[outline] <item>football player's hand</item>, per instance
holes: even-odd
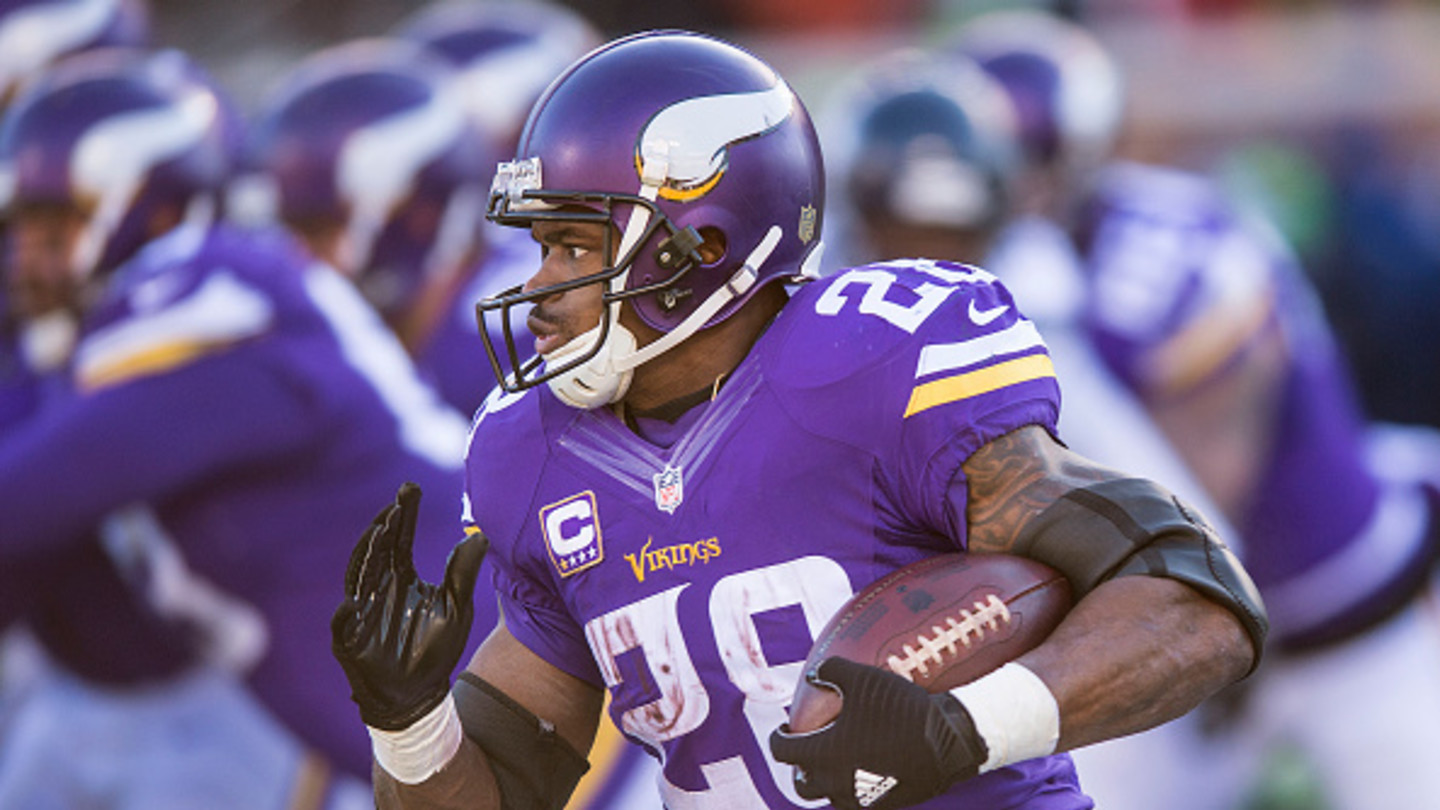
[[[403,730],[443,701],[451,686],[450,677],[466,647],[473,618],[472,590],[489,543],[481,533],[465,538],[450,552],[442,584],[435,585],[418,578],[413,565],[412,550],[421,490],[409,482],[400,488],[395,501],[377,516],[354,548],[345,576],[344,599],[332,616],[332,652],[346,673],[363,721],[374,728],[390,731]]]
[[[795,787],[801,798],[830,800],[833,806],[842,810],[883,810],[908,806],[936,796],[955,782],[975,776],[989,753],[962,704],[947,693],[932,696],[921,687],[886,670],[832,657],[806,676],[811,682],[837,689],[843,697],[842,707],[834,722],[806,734],[789,734],[786,725],[772,733],[770,744],[775,759],[795,765]]]

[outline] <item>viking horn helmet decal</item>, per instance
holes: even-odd
[[[665,182],[660,192],[661,197],[674,200],[688,200],[702,196],[718,182],[728,164],[728,149],[734,143],[761,135],[780,125],[792,114],[795,96],[782,80],[769,90],[689,98],[665,108],[653,117],[642,132],[638,144],[637,171],[659,164],[665,166]]]

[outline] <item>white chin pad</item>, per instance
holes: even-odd
[[[613,322],[603,344],[594,357],[576,367],[549,380],[548,385],[561,401],[572,407],[588,410],[618,401],[627,392],[633,373],[633,368],[621,369],[617,361],[635,353],[637,344],[633,334],[617,322]],[[546,365],[562,365],[570,358],[587,353],[600,338],[601,327],[597,327],[572,339],[546,356]]]

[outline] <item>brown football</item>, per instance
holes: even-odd
[[[936,694],[976,679],[1042,643],[1073,605],[1069,580],[1047,565],[1014,555],[987,553],[955,553],[939,555],[900,568],[859,591],[832,617],[815,642],[802,672],[809,672],[827,657],[836,656],[890,670]],[[813,730],[830,722],[838,713],[842,699],[835,690],[805,682],[803,675],[789,710],[789,730],[797,733]]]

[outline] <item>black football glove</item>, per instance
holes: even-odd
[[[466,647],[473,618],[472,591],[489,542],[480,533],[466,538],[450,552],[441,586],[419,580],[413,565],[412,550],[421,492],[418,486],[408,482],[401,486],[394,503],[383,509],[355,545],[346,573],[344,599],[331,618],[332,652],[344,670],[364,723],[374,728],[392,731],[405,729],[441,703],[449,691],[451,675]]]
[[[805,677],[812,683],[832,687],[842,693],[843,703],[837,719],[821,729],[803,734],[790,734],[785,725],[771,734],[771,752],[777,760],[795,765],[794,785],[801,798],[830,800],[833,806],[842,810],[888,810],[912,805],[933,797],[960,780],[974,777],[989,753],[962,704],[949,694],[930,695],[921,687],[886,670],[832,656]]]

